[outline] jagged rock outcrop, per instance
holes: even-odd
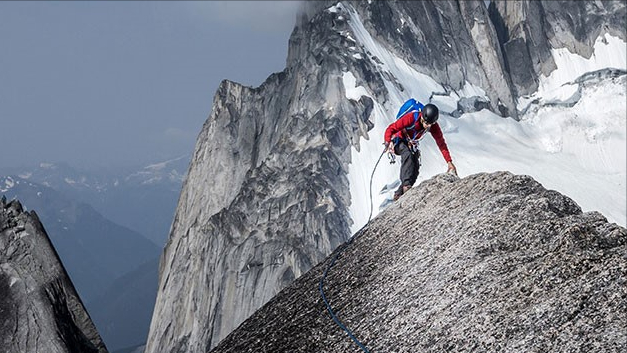
[[[423,100],[436,93],[450,97],[467,83],[484,90],[489,101],[477,96],[470,103],[462,98],[450,109],[462,111],[487,107],[501,114],[516,117],[516,99],[497,33],[483,1],[347,1],[341,2],[304,2],[305,7],[290,38],[286,69],[269,77],[260,87],[250,88],[228,81],[222,82],[214,98],[212,110],[199,135],[186,180],[183,187],[169,239],[161,260],[159,291],[148,340],[146,352],[196,352],[209,350],[258,308],[291,282],[324,258],[339,244],[348,239],[353,221],[348,211],[352,203],[348,175],[353,149],[359,151],[365,141],[380,139],[382,134],[370,136],[375,116],[390,115],[421,72],[433,78],[433,87],[441,85],[446,92],[426,92]],[[373,54],[373,48],[389,56],[387,62]],[[349,88],[347,76],[354,80]],[[367,33],[355,33],[363,27]]]
[[[586,58],[592,57],[595,39],[607,33],[627,41],[627,8],[624,1],[537,1],[523,0],[521,1],[492,1],[489,7],[490,18],[496,28],[504,57],[516,96],[529,95],[537,90],[540,75],[547,76],[557,67],[549,50],[555,48],[565,48]]]
[[[449,174],[439,175],[420,184],[370,222],[339,256],[325,280],[325,295],[339,318],[371,352],[440,352],[444,351],[503,352],[624,352],[627,348],[627,229],[606,221],[601,214],[594,212],[583,213],[577,204],[564,195],[544,188],[529,176],[498,172],[476,174],[460,179]],[[220,343],[213,352],[356,352],[360,350],[332,320],[321,299],[317,284],[334,254],[286,288]]]
[[[0,351],[8,353],[89,353],[107,353],[106,348],[93,323],[88,315],[42,225],[34,212],[25,212],[18,201],[6,202],[4,197],[0,203],[0,319]]]

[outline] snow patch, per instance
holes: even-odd
[[[6,192],[11,189],[16,185],[16,181],[12,178],[10,177],[6,177],[4,181],[4,188],[0,189],[0,192]],[[17,183],[19,184],[19,180]]]
[[[338,4],[332,6],[328,8],[327,9],[328,12],[333,13],[337,13],[341,11],[342,10],[342,6],[341,2],[336,3]]]
[[[343,83],[345,90],[347,98],[357,101],[363,96],[369,96],[367,90],[362,86],[357,86],[356,79],[354,75],[350,72],[344,72],[342,76]]]
[[[145,170],[154,171],[160,171],[164,170],[167,166],[168,162],[161,162],[163,163],[158,163],[150,165],[144,168]]]
[[[539,86],[537,92],[527,97],[522,97],[518,100],[517,107],[518,111],[523,111],[534,100],[539,99],[543,102],[566,101],[575,94],[579,86],[573,83],[576,79],[585,73],[607,68],[627,70],[627,43],[618,38],[606,33],[606,34],[597,38],[593,48],[593,55],[588,59],[575,53],[571,53],[568,49],[564,48],[551,50],[551,54],[556,64],[557,68],[547,76],[541,75],[539,79]]]
[[[341,36],[342,36],[348,40],[352,42],[356,42],[356,40],[354,39],[349,31],[343,31],[339,32]]]

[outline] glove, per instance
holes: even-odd
[[[447,173],[451,173],[455,175],[456,176],[458,176],[455,165],[451,162],[448,162],[448,168]]]

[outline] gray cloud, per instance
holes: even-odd
[[[220,81],[227,79],[253,86],[258,85],[269,75],[284,69],[289,35],[293,27],[299,1],[202,1],[180,2],[168,1],[124,2],[120,1],[0,2],[0,41],[2,48],[0,59],[0,131],[3,141],[0,151],[0,166],[36,164],[43,161],[62,162],[93,167],[150,163],[192,152],[196,137],[211,109],[212,98]]]
[[[291,29],[295,22],[295,16],[298,9],[301,5],[301,1],[199,1],[189,3],[191,11],[212,21],[218,21],[231,27],[248,27],[252,29],[270,32],[281,31],[285,31],[286,28]]]

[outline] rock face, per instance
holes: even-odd
[[[342,64],[341,57],[330,57],[321,52],[342,42],[337,33],[326,38],[330,43],[323,47],[310,47],[312,55],[307,62],[294,63],[295,67],[271,77],[258,89],[251,89],[226,81],[221,86],[215,98],[212,112],[199,136],[192,164],[180,198],[169,242],[162,257],[159,291],[146,352],[204,351],[217,342],[281,289],[321,260],[349,236],[350,219],[348,214],[349,194],[345,162],[350,156],[349,142],[366,127],[365,122],[351,119],[367,115],[368,102],[339,102],[342,88],[338,75]],[[323,41],[324,31],[310,36],[311,32],[304,31],[295,33],[291,41],[304,41],[305,46]],[[316,55],[323,58],[328,72],[304,70],[303,66],[315,66]]]
[[[370,222],[339,256],[325,280],[325,295],[339,318],[371,352],[435,352],[450,351],[511,352],[534,351],[567,352],[624,352],[627,348],[627,229],[608,222],[597,212],[585,213],[570,199],[554,191],[545,189],[530,177],[503,172],[476,174],[461,179],[445,173],[420,184]],[[358,348],[332,320],[321,299],[317,284],[330,261],[330,257],[280,293],[219,344],[213,352],[358,352]]]
[[[61,192],[46,186],[15,177],[0,177],[0,185],[14,185],[10,188],[0,188],[0,195],[6,195],[8,199],[18,199],[25,208],[37,210],[38,217],[46,227],[46,233],[50,238],[66,269],[75,287],[109,349],[125,347],[145,341],[150,323],[155,299],[158,276],[159,247],[138,233],[116,223],[105,217],[89,205],[69,197],[67,191]],[[152,283],[137,290],[136,283],[124,281],[122,277],[140,267],[145,270]],[[150,260],[154,267],[149,269],[141,265]]]
[[[0,203],[0,316],[3,320],[0,324],[0,351],[10,353],[44,352],[59,353],[106,353],[107,349],[85,309],[55,251],[42,225],[34,212],[25,212],[17,200],[7,204],[4,199]]]
[[[592,57],[594,41],[605,32],[627,41],[625,29],[627,25],[627,9],[624,1],[525,1],[492,1],[489,7],[490,17],[497,31],[515,95],[522,96],[535,92],[538,87],[538,76],[543,75],[548,76],[556,67],[550,52],[551,48],[563,48],[587,58]]]
[[[382,134],[369,137],[369,131],[375,127],[374,118],[398,108],[399,97],[406,98],[417,77],[426,81],[431,76],[434,85],[450,98],[468,86],[480,87],[488,98],[476,97],[469,103],[461,97],[450,109],[460,111],[487,107],[503,115],[516,116],[516,96],[503,53],[499,33],[491,21],[484,1],[348,1],[342,2],[306,2],[290,39],[286,70],[270,76],[259,88],[246,87],[224,80],[215,95],[212,110],[199,135],[186,180],[183,186],[169,240],[162,256],[159,290],[147,345],[146,352],[197,352],[209,350],[251,314],[286,286],[324,258],[351,235],[351,196],[348,178],[353,149],[359,151],[365,140],[379,139]],[[501,33],[513,33],[510,22],[502,20]],[[529,83],[522,79],[517,81],[521,87]],[[546,47],[558,42],[547,39]],[[440,92],[426,92],[425,98]],[[525,11],[519,18],[527,19]]]
[[[516,115],[515,103],[510,88],[496,33],[488,17],[488,13],[483,1],[426,1],[408,2],[375,1],[366,3],[349,2],[358,12],[370,33],[382,43],[417,70],[433,78],[444,86],[447,91],[460,90],[468,82],[483,88],[490,98],[493,110],[505,115]]]

